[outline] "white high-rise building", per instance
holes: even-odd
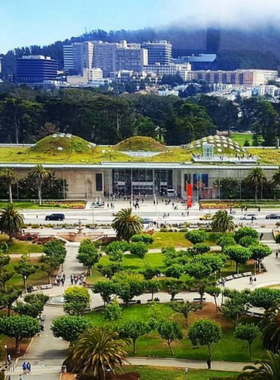
[[[172,44],[165,40],[159,40],[161,41],[151,42],[146,42],[142,44],[143,48],[148,50],[148,65],[153,65],[159,63],[163,65],[168,65],[171,63],[172,53]]]
[[[64,65],[64,70],[68,72],[72,72],[81,75],[83,74],[83,69],[91,69],[93,66],[93,49],[94,45],[90,42],[77,42],[70,45],[63,45]]]

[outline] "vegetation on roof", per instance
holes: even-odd
[[[122,141],[116,145],[115,145],[114,149],[120,151],[141,151],[160,152],[165,152],[168,150],[165,146],[158,142],[154,139],[150,137],[142,136],[134,136],[129,138]]]
[[[71,152],[83,153],[92,152],[96,145],[91,143],[79,137],[69,134],[54,134],[44,138],[40,140],[33,146],[28,149],[32,152],[38,152],[42,154],[45,153],[53,155],[58,155],[63,152],[66,153],[73,153]]]

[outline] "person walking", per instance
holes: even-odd
[[[31,365],[29,361],[26,366],[28,373],[32,372],[31,371]]]
[[[279,251],[277,249],[275,254],[277,259],[278,259]]]
[[[25,360],[22,365],[23,374],[24,373],[26,373],[27,367]]]

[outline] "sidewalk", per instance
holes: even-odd
[[[65,357],[65,352],[67,348],[68,344],[66,341],[54,337],[50,329],[52,322],[52,320],[64,314],[63,307],[61,306],[45,306],[43,313],[46,317],[44,330],[40,336],[35,336],[32,340],[28,350],[23,357],[19,358],[14,372],[9,373],[11,380],[18,380],[21,373],[22,375],[22,365],[23,361],[30,362],[32,367],[31,373],[22,377],[29,376],[34,380],[58,380],[60,376],[62,363]],[[51,297],[53,296],[62,295],[64,291],[67,287],[71,286],[70,277],[71,274],[78,274],[83,272],[84,268],[76,259],[78,248],[77,244],[66,243],[67,254],[66,259],[63,265],[63,268],[66,275],[66,281],[64,286],[57,286],[43,292]]]
[[[178,367],[182,368],[203,369],[207,369],[207,365],[206,361],[196,360],[179,359],[171,358],[158,358],[140,357],[135,358],[129,358],[129,363],[133,365],[145,365],[161,367]],[[252,363],[237,362],[219,361],[212,361],[212,370],[229,371],[233,371],[242,372],[244,366],[254,364]]]

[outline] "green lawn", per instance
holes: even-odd
[[[154,242],[147,247],[150,249],[160,249],[164,247],[170,246],[186,248],[187,247],[191,247],[192,245],[193,244],[184,238],[185,232],[156,232],[153,234]]]
[[[194,348],[187,337],[187,331],[185,328],[184,320],[182,316],[173,312],[167,303],[153,306],[149,305],[133,305],[123,309],[122,321],[114,322],[118,324],[126,320],[131,318],[147,320],[152,316],[158,318],[166,318],[176,320],[184,326],[184,339],[173,344],[175,355],[178,358],[207,360],[208,355],[208,351],[206,347],[202,347]],[[240,361],[250,361],[246,343],[234,338],[232,327],[223,328],[223,335],[221,340],[218,344],[213,344],[213,360]],[[170,357],[170,352],[165,341],[161,339],[157,332],[154,331],[138,339],[137,344],[137,356]],[[95,325],[108,324],[112,325],[112,322],[106,322],[103,318],[102,312],[94,312],[87,315],[94,323]],[[253,343],[253,355],[258,358],[263,357],[265,354],[262,348],[262,343],[260,338]],[[225,323],[226,321],[220,313],[217,317],[218,320]],[[129,355],[133,355],[131,345],[128,350]],[[194,318],[191,316],[191,320]],[[227,326],[229,325],[227,321]]]
[[[252,146],[253,140],[253,134],[249,133],[232,133],[231,136],[232,140],[236,141],[239,145],[243,147],[246,140],[248,140],[250,144],[250,146]]]
[[[35,199],[32,203],[32,201],[29,202],[25,201],[14,201],[13,203],[16,208],[21,209],[41,209],[39,210],[46,209],[61,208],[61,209],[82,208],[84,208],[86,202],[82,201],[77,202],[75,201],[47,201],[43,202],[41,206],[39,204]],[[7,205],[7,202],[0,202],[0,208]],[[81,207],[77,207],[78,204]]]
[[[123,264],[123,268],[126,269],[135,270],[137,271],[144,270],[146,266],[154,267],[162,269],[165,268],[164,263],[163,265],[164,254],[160,253],[147,253],[144,259],[140,259],[138,256],[130,254],[125,254]],[[108,256],[104,256],[100,259],[99,264],[106,265],[110,263]]]
[[[5,235],[0,235],[0,243],[6,241],[9,247],[9,253],[12,254],[17,254],[42,253],[44,248],[43,249],[43,245],[34,244],[30,242],[21,241],[17,240],[16,239],[11,242],[8,242],[8,237]]]
[[[171,380],[169,379],[176,380],[208,380],[214,377],[228,377],[232,376],[233,380],[239,374],[236,372],[212,371],[210,373],[209,370],[201,370],[189,369],[187,375],[186,374],[184,369],[175,368],[169,367],[159,368],[161,367],[139,366],[129,366],[124,368],[124,372],[138,372],[141,376],[141,380]]]

